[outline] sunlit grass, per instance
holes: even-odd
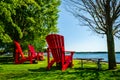
[[[43,61],[39,61],[38,64],[29,64],[29,62],[28,62],[24,64],[13,64],[13,62],[9,63],[11,62],[0,62],[0,80],[119,80],[120,78],[120,66],[118,63],[118,69],[116,70],[108,70],[107,67],[108,69],[108,64],[103,62],[102,63],[102,69],[100,70],[97,69],[97,67],[96,63],[92,62],[84,62],[84,68],[81,68],[81,66],[80,61],[76,60],[74,60],[74,64],[73,68],[69,68],[65,71],[58,70],[55,66],[55,64],[50,70],[46,70],[47,62],[47,60]]]

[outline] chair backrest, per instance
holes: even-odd
[[[19,42],[15,41],[14,40],[15,48],[15,55],[21,55],[22,58],[24,58],[24,54],[23,53],[20,45]]]
[[[48,42],[48,47],[50,50],[52,54],[52,55],[56,62],[61,62],[62,60],[62,58],[63,60],[65,56],[64,47],[64,37],[62,35],[56,34],[51,34],[46,37],[47,44]]]
[[[34,46],[30,45],[28,45],[29,51],[29,52],[28,56],[32,56],[33,57],[37,56],[36,52],[34,48]]]

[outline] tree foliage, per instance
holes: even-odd
[[[106,35],[108,51],[108,55],[109,69],[115,69],[116,67],[115,53],[114,40],[114,36],[118,37],[119,39],[120,37],[120,0],[63,0],[65,1],[67,5],[66,7],[67,11],[71,12],[77,19],[79,19],[82,25],[87,26],[92,30],[97,33],[100,34],[104,34]]]
[[[15,40],[19,41],[22,45],[23,48],[25,49],[29,43],[33,44],[36,48],[39,51],[45,47],[45,37],[50,33],[56,33],[58,31],[57,26],[58,13],[57,15],[58,11],[59,13],[58,8],[59,4],[60,6],[60,0],[1,0],[0,3],[0,43],[9,43]]]

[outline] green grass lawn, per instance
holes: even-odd
[[[84,67],[85,68],[81,68],[80,61],[76,60],[74,60],[74,64],[73,68],[69,68],[65,71],[58,70],[54,65],[50,70],[46,70],[47,62],[47,60],[43,61],[39,61],[38,64],[29,64],[29,62],[22,64],[13,64],[12,59],[8,57],[4,57],[0,57],[0,59],[4,59],[5,58],[5,60],[0,60],[0,80],[120,80],[120,66],[118,63],[118,69],[116,70],[107,70],[108,66],[108,64],[103,62],[102,65],[102,70],[97,70],[97,65],[93,62],[85,62]]]

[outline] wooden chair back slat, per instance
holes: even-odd
[[[63,55],[64,55],[64,38],[63,36],[54,34],[52,34],[46,37],[46,39],[50,50],[51,50],[53,58],[54,56],[55,61],[60,62],[61,62],[62,56]],[[63,54],[62,54],[62,53],[63,53]]]

